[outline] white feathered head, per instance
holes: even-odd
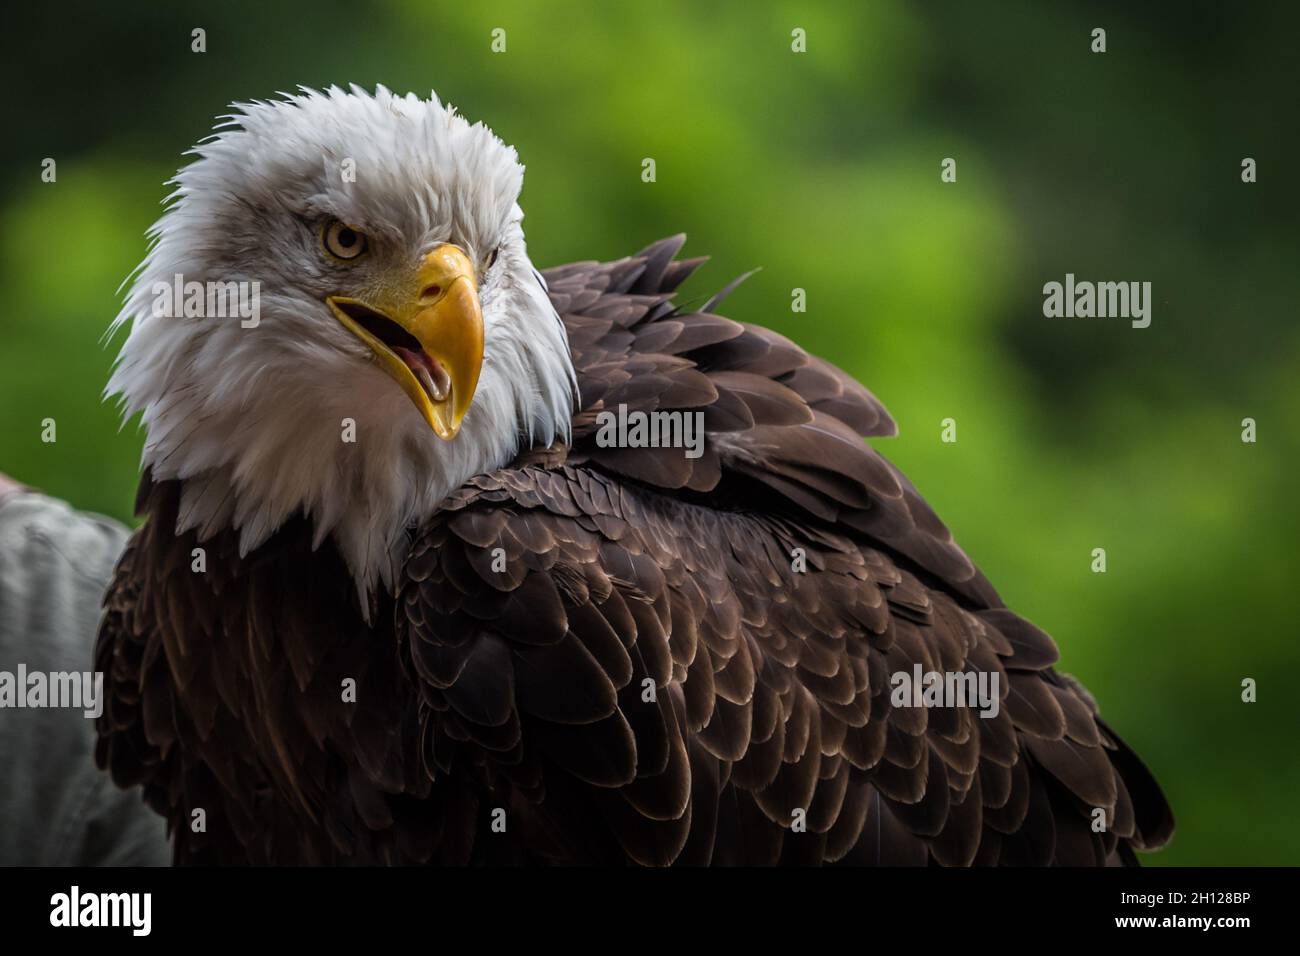
[[[147,434],[143,459],[155,478],[184,480],[178,533],[193,528],[204,538],[233,526],[246,554],[300,509],[314,524],[316,546],[332,535],[364,594],[392,582],[408,529],[466,479],[506,464],[522,444],[566,436],[576,392],[566,334],[527,255],[517,200],[524,175],[515,153],[482,124],[472,125],[438,101],[352,87],[236,106],[176,176],[168,208],[151,231],[152,244],[113,327],[131,326],[108,387],[129,414],[140,412]]]

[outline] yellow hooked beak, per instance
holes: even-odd
[[[452,244],[443,244],[425,256],[417,270],[414,287],[382,296],[386,301],[367,301],[332,295],[326,301],[338,321],[370,347],[382,368],[401,386],[434,432],[447,441],[456,435],[473,399],[482,366],[485,336],[474,268],[466,253]]]

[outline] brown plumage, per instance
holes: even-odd
[[[399,588],[365,624],[345,567],[329,542],[313,553],[308,522],[299,516],[243,560],[230,531],[206,542],[207,572],[191,572],[193,533],[174,536],[180,486],[143,479],[137,510],[147,519],[121,560],[96,653],[110,690],[97,755],[121,786],[143,784],[145,799],[173,825],[178,862],[389,862],[1060,864],[1123,863],[1169,839],[1173,818],[1148,770],[1099,717],[1089,694],[1053,667],[1059,653],[1047,634],[1010,612],[908,481],[861,438],[895,433],[885,408],[855,381],[772,331],[672,306],[671,294],[701,260],[673,260],[683,240],[674,237],[617,263],[575,263],[544,274],[567,328],[582,395],[571,445],[529,450],[507,468],[470,480],[414,536]],[[708,432],[702,455],[598,447],[596,414],[623,404],[634,410],[702,410]],[[892,707],[889,676],[920,663],[925,671],[998,673],[1003,701],[995,719],[963,707]],[[342,700],[347,679],[356,682],[356,704]],[[1094,807],[1104,810],[1105,830],[1093,832]]]

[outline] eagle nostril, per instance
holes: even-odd
[[[442,287],[438,284],[430,284],[424,288],[421,294],[421,301],[432,301],[442,294]]]

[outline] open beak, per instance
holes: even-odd
[[[445,243],[426,255],[419,266],[413,288],[402,291],[382,302],[331,296],[325,300],[338,321],[370,347],[382,368],[401,386],[434,432],[447,441],[456,435],[472,401],[481,370],[484,348],[483,322],[473,265],[461,248]]]

